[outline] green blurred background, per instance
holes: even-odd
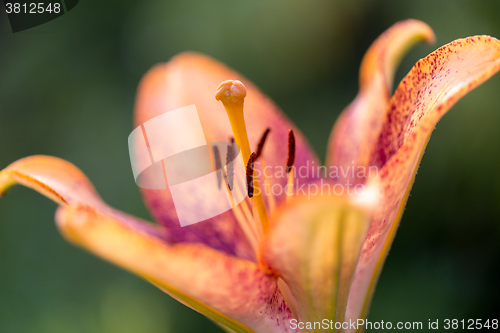
[[[149,219],[129,168],[127,137],[132,128],[132,112],[136,88],[141,77],[150,67],[186,50],[204,52],[235,68],[257,84],[299,125],[323,160],[330,130],[337,116],[356,94],[358,69],[363,54],[374,39],[397,20],[415,17],[429,23],[437,33],[438,43],[432,46],[419,45],[405,58],[397,75],[397,83],[417,60],[441,45],[460,37],[483,33],[500,37],[500,1],[457,0],[453,1],[283,0],[222,1],[82,0],[71,12],[49,23],[13,35],[4,14],[0,15],[0,169],[19,158],[33,154],[48,154],[65,158],[80,167],[94,183],[105,201],[122,210]],[[438,125],[425,154],[399,230],[376,291],[369,319],[373,321],[427,321],[431,319],[499,318],[500,236],[500,147],[500,108],[499,104],[500,76],[496,76],[460,101]],[[16,186],[0,202],[0,332],[61,333],[92,332],[113,333],[222,332],[207,319],[173,300],[147,283],[68,244],[60,237],[53,223],[54,203],[30,190]]]

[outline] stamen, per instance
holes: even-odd
[[[238,205],[239,208],[240,206],[242,210],[244,214],[244,215],[248,221],[253,221],[255,220],[250,209],[252,208],[249,204],[247,200],[243,200],[240,205]],[[260,236],[257,230],[258,229],[255,223],[251,223],[252,228],[256,235],[259,236]]]
[[[272,192],[272,190],[270,178],[266,172],[267,168],[267,164],[265,159],[264,156],[261,156],[260,159],[262,166],[263,173],[264,179],[264,184],[266,192],[269,205],[269,210],[271,215],[272,215],[275,209],[276,205],[275,198]]]
[[[291,173],[290,172],[294,163],[295,157],[295,138],[294,133],[292,129],[289,130],[288,141],[288,149],[287,168],[287,173]]]
[[[259,235],[254,225],[252,216],[243,212],[240,205],[235,205],[233,195],[228,185],[226,189],[231,202],[232,209],[235,217],[242,230],[246,236],[254,252],[257,253],[258,241]],[[224,174],[224,169],[220,169],[227,184],[229,184],[225,172]],[[242,205],[241,205],[243,207],[247,207]]]
[[[253,227],[253,224],[248,221],[250,221],[244,214],[241,209],[239,205],[235,207],[233,204],[233,209],[236,219],[244,233],[249,241],[251,246],[255,253],[257,252],[258,244],[258,236],[256,232]]]
[[[261,156],[266,140],[270,131],[270,128],[267,128],[264,132],[258,144],[256,155],[257,153],[257,158],[259,158],[262,165],[263,174],[264,178],[264,184],[266,191],[269,207],[270,213],[272,214],[274,210],[276,205],[274,196],[271,190],[271,183],[266,171],[267,169],[267,165],[264,156]]]
[[[229,118],[236,143],[241,148],[242,157],[245,162],[249,161],[251,153],[247,132],[245,124],[243,111],[244,99],[247,93],[244,84],[237,80],[223,81],[219,86],[215,96],[216,99],[222,102]],[[265,229],[268,223],[268,218],[266,209],[263,198],[259,190],[253,199],[253,200],[259,214],[260,220],[264,229]],[[258,188],[258,180],[254,179],[252,183],[252,189],[257,186]]]
[[[215,167],[217,179],[218,188],[220,189],[221,187],[221,182],[222,178],[221,173],[221,162],[220,153],[217,146],[214,146],[213,149],[213,155],[215,162]]]
[[[270,131],[270,128],[267,128],[263,134],[258,144],[257,151],[256,150],[257,158],[261,156],[262,150],[268,135]]]
[[[254,224],[256,232],[256,234],[261,238],[264,232],[264,226],[260,220],[259,215],[258,208],[255,203],[255,201],[252,201],[252,213],[254,217]],[[266,227],[267,229],[267,224]]]
[[[252,214],[251,214],[249,205],[247,200],[245,200],[241,202],[241,204],[237,207],[241,206],[241,207],[246,219],[249,221],[253,220]],[[230,137],[230,141],[232,145],[233,144],[235,143],[234,137]],[[252,223],[252,227],[256,234],[257,234],[257,232],[255,227]],[[233,156],[235,156],[235,148],[233,145]],[[234,177],[233,179],[233,185],[234,183]],[[234,173],[234,168],[233,171]],[[237,183],[236,186],[238,185]]]
[[[291,197],[292,197],[294,193],[294,168],[295,167],[291,166],[286,187],[286,202],[288,202]]]
[[[234,166],[232,162],[233,162],[235,156],[234,155],[234,149],[233,144],[231,144],[227,146],[226,162],[227,168],[227,178],[229,190],[233,190],[234,170]]]
[[[246,178],[248,197],[252,199],[254,192],[254,164],[257,157],[257,153],[253,152],[250,157],[247,164],[246,169]]]

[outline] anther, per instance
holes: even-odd
[[[291,170],[294,163],[295,157],[295,138],[294,133],[292,129],[290,129],[288,135],[288,149],[287,168],[287,172],[288,174]]]
[[[234,150],[234,143],[232,143],[227,146],[226,160],[227,170],[227,178],[229,190],[233,190],[234,171],[234,167],[233,163],[232,163],[235,157]]]
[[[220,189],[221,187],[221,182],[222,178],[221,173],[221,160],[219,151],[217,146],[214,146],[213,149],[213,155],[215,162],[215,169],[217,177],[218,188]]]
[[[248,197],[252,199],[254,192],[254,186],[253,182],[254,172],[254,164],[257,157],[257,155],[254,151],[250,156],[246,168],[246,178]]]
[[[270,128],[267,128],[263,134],[258,144],[257,150],[256,153],[258,159],[262,153],[262,151],[268,135],[270,131]]]

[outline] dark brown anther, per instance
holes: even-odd
[[[221,162],[220,153],[217,146],[213,146],[213,154],[215,165],[215,169],[217,177],[218,188],[220,189],[221,187],[221,182],[222,178],[221,171]]]
[[[234,150],[234,142],[233,142],[227,146],[226,162],[227,168],[227,184],[229,188],[229,190],[233,190],[234,172],[234,167],[233,163],[232,163],[235,157]]]
[[[252,198],[254,193],[253,180],[253,178],[254,164],[257,157],[257,153],[253,152],[250,157],[246,167],[246,178],[248,197]]]
[[[260,141],[259,141],[256,153],[257,157],[257,158],[261,156],[264,145],[268,135],[270,131],[270,128],[267,128],[261,137]]]
[[[295,138],[294,133],[292,129],[289,130],[288,141],[288,149],[287,168],[287,173],[289,173],[294,163],[295,157]]]

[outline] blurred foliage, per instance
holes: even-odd
[[[186,50],[204,52],[232,66],[260,86],[300,127],[323,159],[329,133],[336,117],[356,95],[358,68],[363,54],[374,39],[396,21],[407,18],[422,19],[434,28],[438,38],[438,45],[416,47],[404,60],[396,76],[398,82],[417,60],[439,46],[457,38],[486,33],[500,38],[500,2],[467,0],[444,1],[292,0],[215,1],[187,0],[181,1],[81,0],[77,7],[59,19],[23,32],[12,34],[5,15],[0,15],[0,169],[19,158],[33,154],[49,154],[68,159],[86,172],[108,204],[149,220],[130,171],[126,139],[132,128],[132,112],[136,87],[142,75],[152,66]],[[497,101],[500,79],[498,75],[460,101],[438,126],[427,149],[399,230],[375,294],[369,320],[426,322],[430,319],[499,318],[500,292],[498,287],[500,255],[500,175],[499,171],[500,109]],[[210,321],[171,299],[145,282],[69,245],[59,236],[53,223],[54,203],[27,189],[16,187],[0,203],[0,332],[108,332],[221,332]]]

